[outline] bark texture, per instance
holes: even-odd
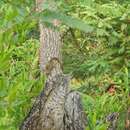
[[[61,37],[60,39],[60,34],[58,31],[45,27],[41,22],[40,24],[40,41],[41,45],[40,50],[40,65],[41,71],[45,73],[47,77],[46,83],[44,89],[41,93],[37,98],[31,110],[23,122],[20,128],[20,130],[85,130],[86,120],[86,116],[83,111],[83,110],[79,93],[74,91],[70,91],[69,88],[70,76],[68,75],[64,75],[62,71],[61,55],[60,50],[62,46]],[[38,6],[44,1],[42,0],[37,0],[38,11],[42,9]]]
[[[62,74],[58,74],[60,75],[57,75],[50,80],[50,79],[46,81],[45,89],[44,90],[36,100],[30,112],[24,121],[20,129],[23,130],[84,130],[86,122],[86,118],[83,112],[79,94],[77,92],[71,91],[73,92],[68,91],[69,81],[70,80],[68,76]]]

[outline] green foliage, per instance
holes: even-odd
[[[65,73],[72,73],[74,77],[78,79],[81,85],[74,84],[73,87],[81,93],[85,110],[88,116],[88,126],[85,130],[106,130],[108,124],[104,122],[104,117],[113,112],[118,112],[120,113],[118,129],[120,130],[124,129],[124,114],[127,107],[130,104],[128,95],[130,91],[130,38],[130,1],[110,0],[68,0],[70,1],[59,0],[53,1],[53,11],[49,10],[52,5],[50,0],[43,6],[45,10],[39,14],[35,12],[35,1],[21,0],[2,0],[0,3],[0,118],[0,130],[17,130],[21,122],[24,118],[31,106],[35,98],[41,90],[44,84],[44,76],[40,74],[38,62],[39,35],[38,24],[39,17],[45,23],[52,23],[52,21],[56,19],[60,20],[62,24],[61,27],[64,35],[63,37],[64,45],[62,50],[63,54],[64,70]],[[116,93],[112,95],[107,90],[110,85],[115,85]]]
[[[44,82],[44,78],[40,75],[38,65],[38,56],[37,52],[39,44],[38,44],[37,40],[33,39],[32,40],[28,40],[20,45],[13,47],[13,49],[9,48],[8,47],[9,55],[5,50],[4,54],[0,55],[0,59],[4,59],[4,62],[1,62],[3,66],[1,66],[0,79],[0,109],[1,116],[0,121],[0,129],[3,130],[5,129],[12,130],[16,129],[16,126],[18,126],[25,115],[31,106],[33,100],[32,100],[41,90]],[[33,58],[36,57],[35,59]]]
[[[122,97],[125,95],[121,95],[123,96],[116,94],[118,95],[112,96],[111,95],[104,93],[106,94],[95,96],[89,96],[84,94],[83,97],[83,102],[85,106],[86,112],[88,116],[88,125],[87,129],[90,130],[99,130],[101,129],[106,130],[108,125],[105,119],[105,117],[108,117],[106,116],[113,112],[117,112],[121,114],[119,115],[122,115],[127,106],[127,102],[126,98]],[[119,129],[123,129],[124,127],[124,121],[123,121],[125,117],[119,117],[121,121],[119,123],[118,127]]]
[[[95,81],[102,86],[104,86],[104,83],[101,83],[107,81],[109,85],[110,84],[112,83],[117,85],[123,89],[124,89],[127,94],[129,90],[130,79],[129,75],[130,67],[129,60],[130,62],[129,55],[130,49],[129,44],[130,40],[129,35],[130,32],[129,27],[130,29],[129,22],[129,4],[124,2],[124,4],[121,4],[115,1],[109,2],[110,3],[105,3],[100,1],[100,3],[91,1],[91,5],[90,3],[85,5],[84,2],[77,3],[76,1],[73,1],[70,6],[73,10],[71,12],[72,15],[77,15],[85,21],[92,24],[95,28],[96,28],[94,33],[87,34],[80,31],[74,30],[72,28],[66,37],[64,47],[64,64],[66,65],[68,64],[65,69],[65,72],[72,71],[72,72],[75,76],[84,78],[89,77],[87,78],[95,77]],[[68,40],[70,41],[72,42],[68,42]],[[69,50],[68,48],[69,45]]]
[[[124,129],[124,122],[125,118],[124,114],[126,110],[126,108],[130,105],[128,99],[129,101],[130,83],[130,61],[129,57],[130,47],[129,48],[130,38],[129,36],[130,32],[129,17],[130,12],[129,8],[130,6],[130,2],[126,1],[125,2],[113,1],[91,1],[93,0],[85,1],[81,1],[77,2],[77,0],[72,1],[68,2],[68,8],[67,13],[80,18],[87,22],[87,23],[92,25],[95,29],[93,33],[87,33],[73,29],[68,29],[64,41],[65,42],[63,50],[64,62],[65,67],[64,68],[65,73],[71,72],[74,76],[80,79],[84,80],[78,88],[75,85],[75,89],[90,96],[85,98],[83,96],[83,101],[88,115],[89,125],[87,129],[93,130],[97,129],[99,130],[101,129],[106,130],[106,125],[103,121],[103,117],[112,112],[119,112],[120,114],[118,125],[118,129],[120,130]],[[116,90],[116,94],[112,96],[105,96],[109,93],[108,88],[113,84]],[[100,124],[96,124],[100,120]]]
[[[30,19],[29,23],[27,18],[25,22],[25,17],[29,14],[28,9],[29,7],[25,1],[25,8],[24,6],[24,2],[17,1],[9,2],[7,3],[3,1],[2,5],[0,5],[0,14],[4,14],[0,16],[0,118],[0,130],[17,130],[21,122],[30,108],[34,99],[42,89],[44,82],[44,78],[40,73],[40,71],[38,65],[38,54],[39,42],[38,40],[34,38],[33,34],[31,34],[36,25],[35,21],[31,20]]]
[[[85,32],[88,33],[92,32],[94,29],[94,28],[88,25],[84,22],[78,19],[74,18],[73,18],[70,16],[68,16],[64,14],[59,12],[46,10],[47,11],[42,11],[44,12],[40,14],[42,14],[41,17],[42,21],[45,22],[51,23],[52,21],[56,19],[65,24],[66,25],[70,26],[68,27],[76,28]]]

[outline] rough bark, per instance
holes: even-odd
[[[64,75],[62,71],[61,58],[62,60],[60,51],[62,44],[60,37],[60,33],[58,31],[45,27],[41,22],[40,25],[40,41],[41,45],[40,50],[40,67],[42,71],[46,74],[47,78],[46,83],[44,89],[36,100],[31,110],[23,122],[20,128],[20,130],[85,130],[86,120],[86,116],[83,111],[83,110],[79,93],[74,91],[70,91],[69,88],[70,76],[68,75]],[[40,6],[43,1],[44,0],[37,0],[38,10],[38,11],[42,9],[38,7]]]

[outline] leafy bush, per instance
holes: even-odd
[[[60,0],[56,1],[57,8],[53,13],[49,9],[49,2],[45,6],[46,11],[43,11],[40,15],[35,12],[35,1],[21,0],[6,1],[4,0],[0,2],[0,74],[0,130],[17,130],[21,122],[24,118],[31,106],[35,98],[39,93],[44,85],[44,76],[40,72],[38,62],[39,35],[38,26],[38,22],[39,16],[45,22],[50,24],[53,19],[57,18],[63,23],[60,29],[63,31],[63,37],[64,45],[62,50],[63,54],[64,68],[64,73],[71,73],[76,78],[72,85],[74,89],[76,89],[81,93],[85,110],[88,115],[88,125],[87,130],[106,130],[108,124],[104,122],[105,116],[112,112],[119,112],[120,114],[118,125],[118,129],[120,130],[124,129],[124,113],[130,103],[129,101],[130,69],[130,45],[129,47],[130,39],[130,26],[129,22],[130,18],[130,2],[126,0],[125,1],[109,0],[74,0],[66,1]],[[108,88],[113,85],[116,92],[112,95],[109,93]]]

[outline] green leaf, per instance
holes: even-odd
[[[105,124],[103,124],[98,126],[97,125],[96,130],[106,130],[107,129],[107,125]]]
[[[40,15],[41,19],[43,22],[47,22],[52,23],[52,21],[56,19],[63,23],[64,24],[70,26],[68,27],[76,28],[87,33],[89,33],[93,32],[94,28],[91,26],[87,24],[81,20],[76,18],[74,18],[65,14],[55,11],[51,12],[53,11],[45,10],[47,11],[43,11]]]
[[[0,73],[1,73],[7,70],[8,68],[9,70],[10,63],[9,65],[10,59],[11,52],[10,54],[10,52],[6,52],[5,50],[5,52],[3,51],[1,52],[0,53],[0,63],[3,63],[1,64],[0,65]]]

